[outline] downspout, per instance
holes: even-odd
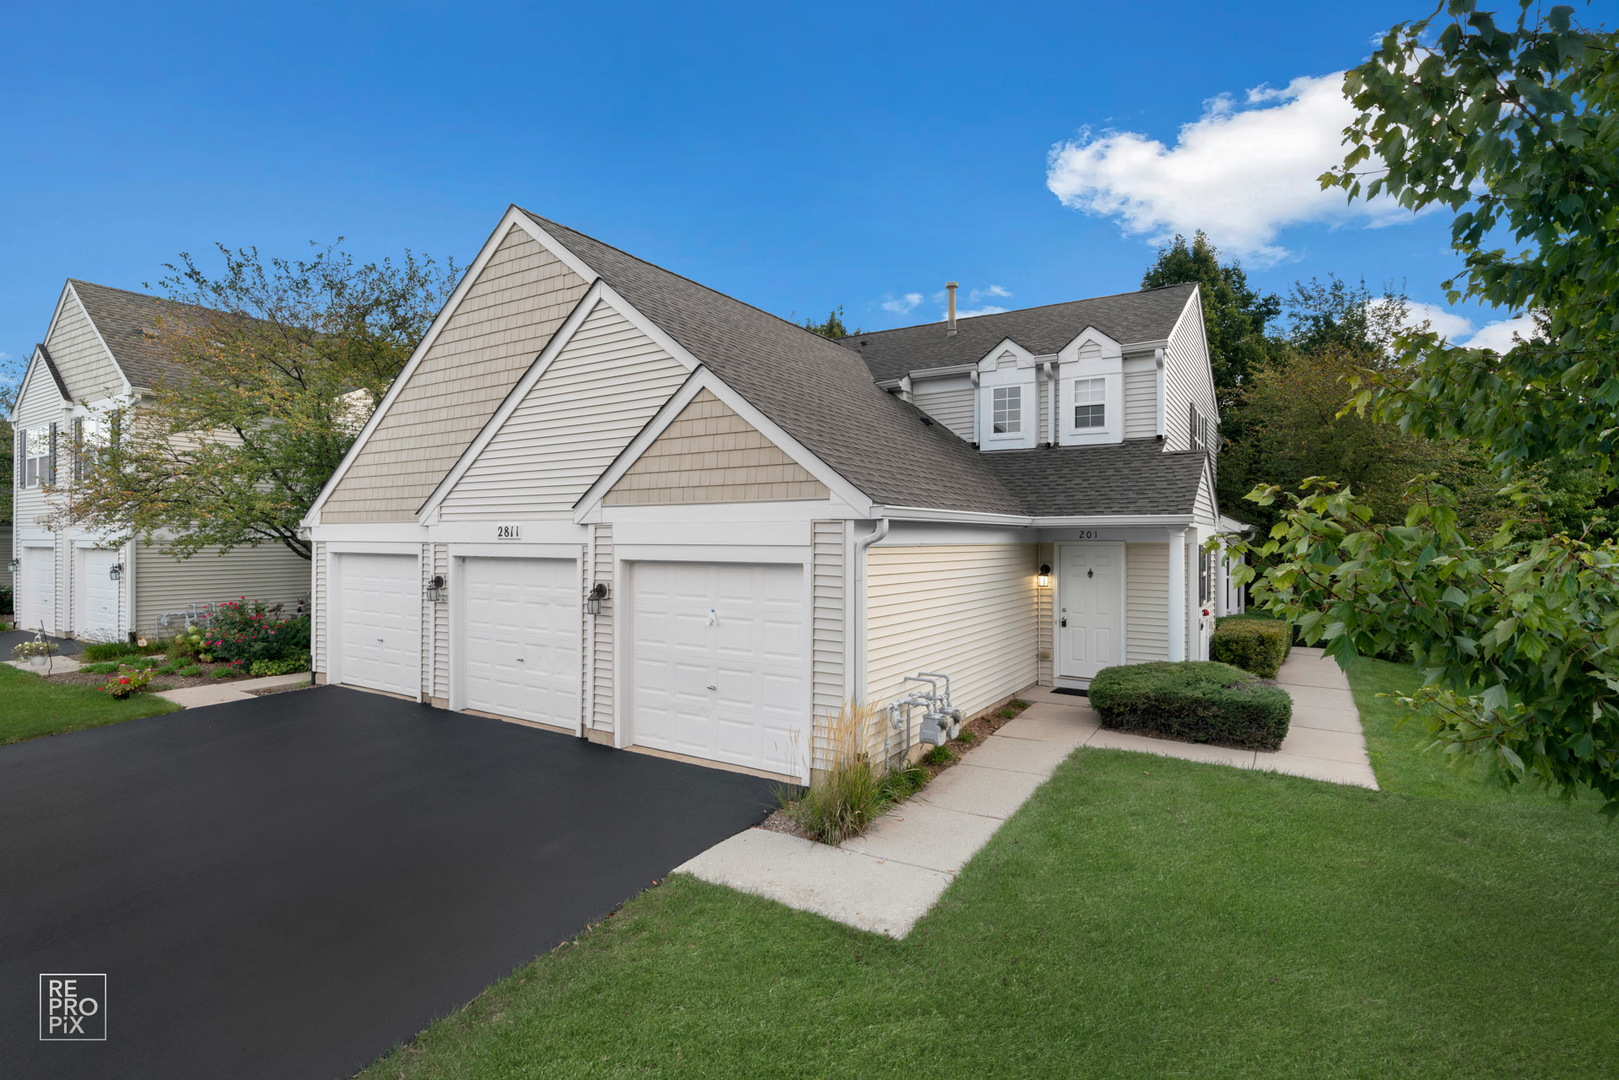
[[[886,518],[880,518],[875,521],[873,532],[868,536],[857,540],[855,546],[855,594],[856,606],[854,622],[855,646],[854,650],[853,695],[854,702],[862,705],[866,702],[867,636],[867,604],[866,600],[867,582],[866,556],[869,548],[886,537],[889,531],[890,521]]]

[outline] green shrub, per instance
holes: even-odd
[[[1090,683],[1089,699],[1105,727],[1154,736],[1247,749],[1270,751],[1278,749],[1289,728],[1292,700],[1284,690],[1258,680],[1236,667],[1213,661],[1161,662],[1119,666],[1102,670]]]
[[[926,764],[937,766],[946,765],[958,759],[957,755],[948,746],[940,745],[934,747],[927,752],[922,759]]]
[[[121,657],[134,656],[139,654],[139,650],[136,646],[123,642],[98,642],[86,645],[80,655],[85,659],[93,662],[115,660]]]
[[[182,677],[198,677],[206,674],[206,669],[200,664],[191,663],[180,667],[173,673]]]
[[[108,674],[118,670],[119,666],[118,661],[105,661],[105,662],[81,664],[78,670],[83,673],[96,674]]]
[[[152,673],[149,667],[140,667],[129,665],[120,665],[117,676],[99,688],[114,699],[124,699],[147,690],[152,678]]]
[[[216,659],[229,661],[282,660],[310,651],[310,618],[307,614],[284,620],[277,620],[262,601],[243,600],[221,604],[216,609],[199,645],[199,654],[210,655]]]
[[[1210,660],[1235,666],[1263,678],[1274,678],[1290,652],[1292,644],[1292,628],[1283,621],[1265,618],[1227,617],[1220,620],[1210,640]]]
[[[249,667],[250,674],[255,677],[262,677],[309,671],[311,666],[310,654],[306,652],[295,656],[278,660],[254,660]]]
[[[238,677],[246,673],[240,661],[233,661],[214,669],[209,673],[209,677],[219,679]]]
[[[883,775],[878,782],[878,810],[882,809],[892,803],[902,801],[923,788],[928,783],[929,775],[926,769],[914,764],[903,768],[896,768]]]

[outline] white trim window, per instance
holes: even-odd
[[[23,488],[36,488],[51,481],[51,431],[49,427],[27,428],[22,434],[23,440]]]
[[[1022,385],[994,387],[992,391],[992,425],[991,434],[999,436],[1021,435],[1022,431]]]
[[[1104,431],[1107,427],[1106,380],[1101,377],[1075,379],[1074,387],[1073,427],[1076,432]]]

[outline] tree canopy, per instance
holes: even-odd
[[[1540,478],[1583,470],[1594,498],[1612,491],[1619,383],[1619,223],[1612,195],[1619,187],[1619,35],[1580,26],[1568,6],[1542,11],[1522,0],[1515,26],[1503,27],[1468,0],[1451,0],[1442,13],[1393,27],[1369,61],[1347,73],[1344,87],[1360,114],[1347,131],[1345,164],[1321,179],[1356,199],[1385,195],[1414,211],[1436,206],[1452,213],[1452,244],[1463,264],[1446,293],[1536,317],[1541,333],[1503,354],[1452,345],[1427,328],[1402,330],[1393,340],[1390,363],[1361,370],[1354,404],[1371,416],[1428,439],[1469,439],[1503,479],[1517,513],[1486,539],[1459,528],[1456,493],[1430,475],[1413,477],[1411,507],[1401,522],[1382,523],[1354,492],[1308,479],[1298,495],[1270,485],[1250,497],[1287,510],[1266,541],[1249,552],[1270,564],[1255,585],[1255,598],[1340,658],[1407,646],[1425,670],[1426,686],[1408,700],[1449,755],[1479,761],[1502,784],[1536,780],[1573,792],[1589,786],[1604,795],[1607,812],[1619,813],[1619,546],[1571,534],[1548,508]]]
[[[1190,242],[1178,234],[1171,243],[1158,249],[1156,259],[1145,272],[1140,286],[1145,289],[1192,282],[1199,283],[1214,381],[1222,410],[1269,354],[1268,325],[1281,313],[1281,300],[1273,294],[1262,294],[1248,285],[1245,271],[1237,260],[1221,264],[1219,251],[1200,230]]]
[[[149,397],[91,420],[79,438],[73,476],[61,476],[53,491],[61,523],[73,522],[117,538],[139,536],[183,557],[205,548],[278,543],[307,559],[311,549],[298,524],[455,285],[456,268],[406,253],[401,261],[357,265],[339,241],[303,260],[261,259],[256,249],[219,249],[224,268],[215,276],[183,253],[161,285],[180,307],[156,329],[171,351],[174,373],[158,380]]]
[[[819,321],[807,317],[801,325],[812,332],[831,339],[836,339],[862,333],[861,329],[857,327],[851,330],[845,326],[843,305],[829,312],[825,320]]]

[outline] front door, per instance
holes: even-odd
[[[1057,675],[1062,678],[1088,680],[1104,668],[1122,663],[1122,601],[1123,559],[1122,545],[1099,543],[1060,544],[1058,576]]]

